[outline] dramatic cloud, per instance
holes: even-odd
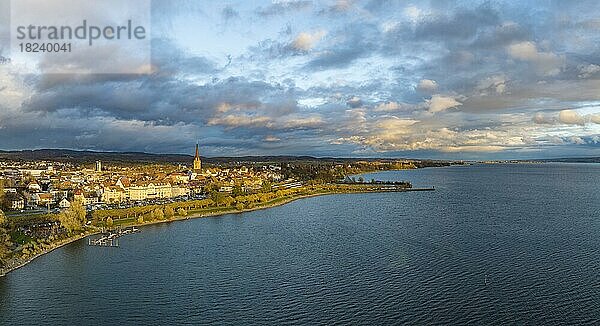
[[[187,0],[153,1],[152,60],[150,67],[136,67],[147,74],[40,75],[38,68],[51,63],[41,60],[26,67],[10,62],[8,49],[0,44],[0,49],[0,90],[0,149],[55,147],[81,149],[188,153],[199,140],[206,155],[308,154],[326,156],[370,156],[456,158],[534,158],[571,155],[600,155],[600,58],[597,15],[600,5],[592,1],[552,1],[544,3],[476,0],[468,3],[453,1],[432,1],[420,2],[359,0],[313,1],[298,0],[232,1],[220,4]],[[126,66],[130,53],[121,50],[122,61],[113,64]],[[99,52],[90,54],[88,61],[105,54]],[[9,11],[0,10],[0,18]]]

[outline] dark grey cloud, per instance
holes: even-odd
[[[503,23],[505,24],[496,25],[490,28],[480,31],[474,41],[470,43],[469,47],[473,49],[492,50],[500,50],[514,42],[524,41],[532,39],[533,34],[527,27],[514,23]]]
[[[469,48],[485,49],[501,47],[511,41],[526,38],[526,33],[521,26],[509,24],[504,25],[499,11],[491,5],[487,3],[472,9],[459,8],[445,13],[424,15],[424,17],[414,22],[404,21],[398,23],[382,36],[382,48],[384,53],[389,55],[416,54],[428,48],[432,51],[438,51],[447,50],[451,52],[463,51]]]
[[[169,75],[178,74],[200,75],[205,74],[215,74],[218,70],[216,63],[204,57],[200,56],[192,55],[179,48],[173,41],[165,38],[156,38],[152,40],[152,64],[158,68],[160,73]]]
[[[351,97],[353,98],[348,99],[346,103],[349,107],[354,108],[358,108],[362,106],[363,104],[363,102],[359,97],[355,96]]]
[[[123,119],[133,119],[164,124],[189,123],[203,123],[211,118],[222,103],[251,110],[265,106],[265,110],[274,116],[289,113],[288,105],[269,105],[273,103],[280,104],[294,97],[293,90],[259,81],[249,81],[243,78],[231,78],[203,85],[188,83],[176,78],[169,79],[157,74],[125,82],[106,81],[83,84],[61,84],[51,88],[36,92],[25,104],[28,110],[39,112],[55,112],[66,109],[75,109],[87,115],[107,116]]]
[[[333,36],[329,39],[340,40],[331,44],[315,58],[307,63],[306,68],[312,70],[321,70],[347,67],[360,58],[366,57],[374,53],[379,49],[380,45],[378,41],[379,36],[379,32],[376,25],[370,24],[358,23],[345,26],[343,29],[333,32]]]

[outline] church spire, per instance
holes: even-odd
[[[200,172],[201,170],[201,160],[199,154],[199,146],[197,142],[196,146],[196,150],[193,164],[193,168],[196,172]]]

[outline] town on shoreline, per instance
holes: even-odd
[[[159,223],[191,218],[211,216],[248,211],[276,206],[301,198],[326,194],[428,190],[433,189],[413,189],[410,181],[390,182],[379,180],[366,180],[349,176],[376,171],[413,169],[431,166],[447,166],[458,162],[403,160],[388,160],[318,161],[296,160],[253,162],[228,162],[203,164],[197,145],[195,155],[191,164],[108,162],[99,161],[84,163],[44,160],[0,160],[0,231],[0,276],[21,266],[33,259],[58,247],[89,235],[96,234],[105,229]]]

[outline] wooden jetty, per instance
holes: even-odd
[[[119,247],[119,238],[124,235],[135,233],[139,232],[139,229],[134,227],[128,228],[123,229],[119,227],[118,229],[112,230],[103,231],[100,238],[91,239],[93,238],[88,238],[88,245],[91,246],[114,247]]]

